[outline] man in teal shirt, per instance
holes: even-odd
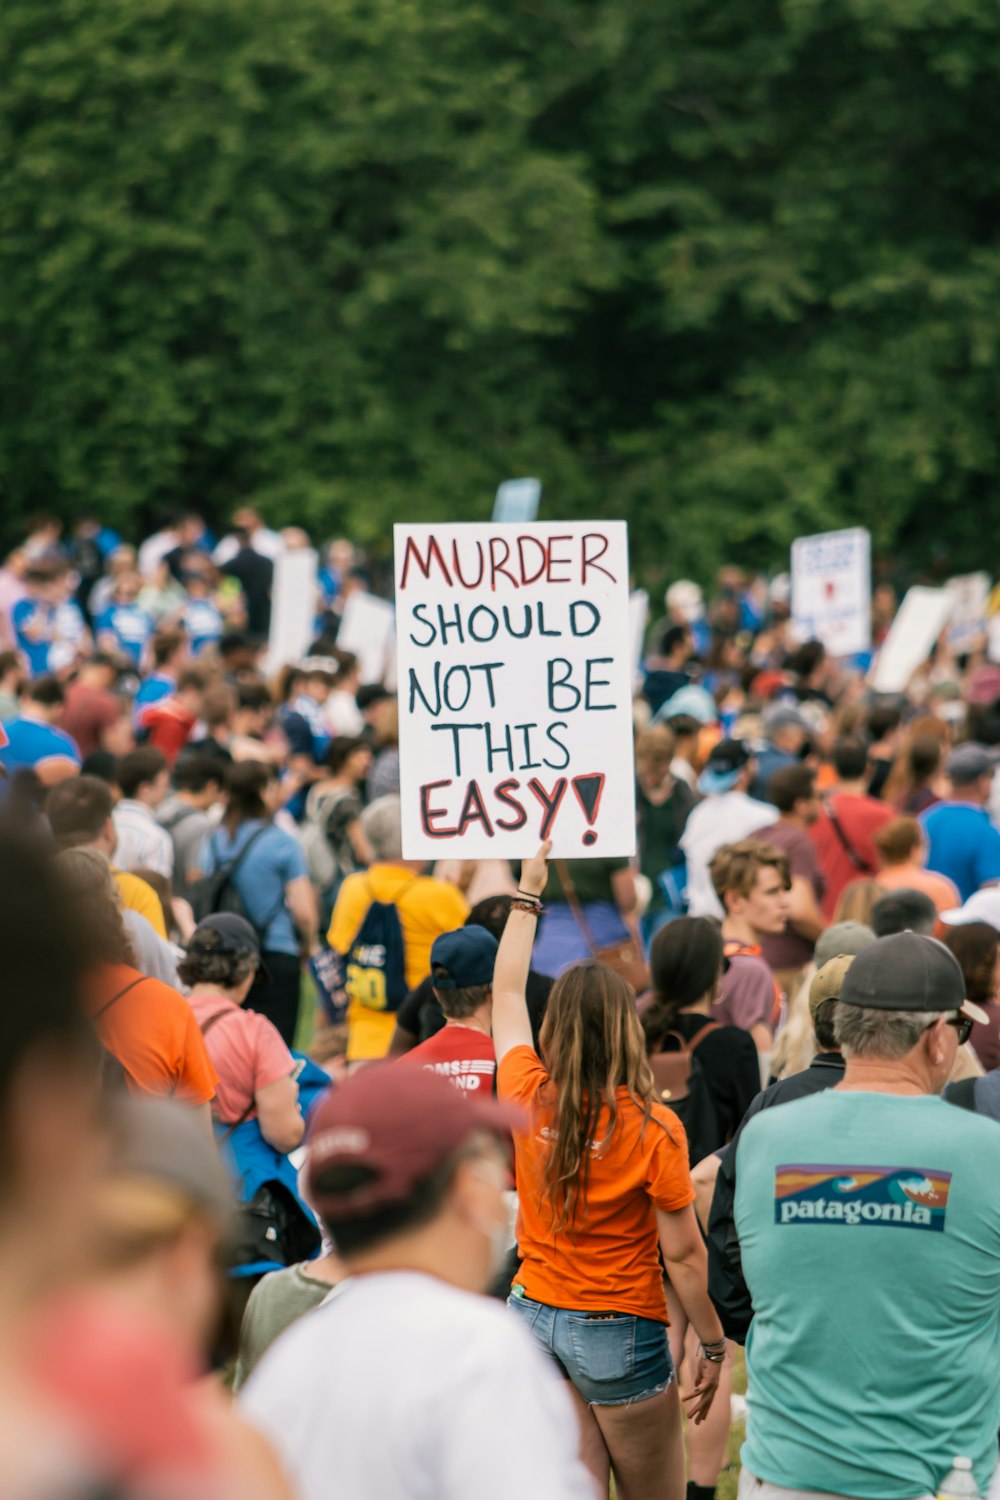
[[[735,1217],[743,1268],[756,1312],[747,1344],[749,1414],[739,1500],[780,1500],[791,1491],[886,1500],[913,1500],[933,1493],[959,1454],[971,1458],[980,1494],[985,1494],[996,1462],[1000,1396],[1000,1139],[995,1122],[947,1106],[938,1096],[979,1009],[965,1001],[963,976],[954,955],[933,939],[907,932],[879,940],[857,957],[846,974],[835,1018],[836,1035],[846,1059],[845,1078],[836,1088],[756,1116],[739,1139]]]

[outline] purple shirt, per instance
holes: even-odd
[[[753,838],[772,845],[781,850],[788,858],[792,879],[806,879],[811,883],[818,903],[822,901],[825,885],[814,845],[806,832],[792,824],[779,822],[758,831]],[[763,936],[760,940],[764,958],[772,970],[792,970],[801,968],[813,959],[815,943],[797,933],[789,920],[783,933]]]

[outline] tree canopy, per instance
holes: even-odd
[[[957,568],[982,562],[982,531],[996,518],[1000,400],[1000,10],[988,0],[507,0],[147,0],[6,0],[0,11],[4,87],[0,92],[0,506],[6,523],[40,507],[139,528],[164,509],[192,504],[219,518],[246,497],[269,517],[385,544],[394,518],[488,517],[497,481],[524,472],[543,478],[545,514],[627,516],[639,575],[704,574],[723,559],[779,566],[794,535],[839,525],[869,524],[878,548],[922,560],[945,548]]]

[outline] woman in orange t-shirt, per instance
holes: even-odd
[[[680,1120],[657,1100],[632,989],[613,972],[593,960],[576,964],[555,981],[539,1040],[544,1063],[535,1050],[524,996],[549,843],[522,867],[520,888],[500,942],[493,983],[493,1028],[499,1096],[526,1107],[531,1125],[515,1139],[520,1265],[509,1301],[570,1382],[580,1417],[584,1459],[607,1494],[609,1471],[628,1500],[679,1500],[685,1489],[680,1407],[667,1341],[667,1309],[658,1251],[663,1255],[670,1281],[702,1344],[693,1390],[684,1398],[693,1421],[704,1420],[716,1392],[725,1346],[721,1325],[708,1297],[706,1253],[694,1212],[685,1135]]]

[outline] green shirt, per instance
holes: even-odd
[[[971,1457],[980,1493],[985,1495],[996,1460],[1000,1397],[1000,1139],[996,1123],[927,1096],[899,1096],[831,1090],[755,1116],[740,1138],[735,1215],[745,1276],[756,1311],[747,1344],[749,1420],[741,1462],[758,1479],[779,1485],[875,1500],[904,1500],[934,1492],[958,1454]]]
[[[331,1283],[317,1280],[305,1274],[301,1265],[266,1274],[254,1289],[248,1301],[241,1326],[239,1348],[233,1384],[234,1392],[239,1390],[270,1345],[289,1326],[321,1303],[333,1289]]]

